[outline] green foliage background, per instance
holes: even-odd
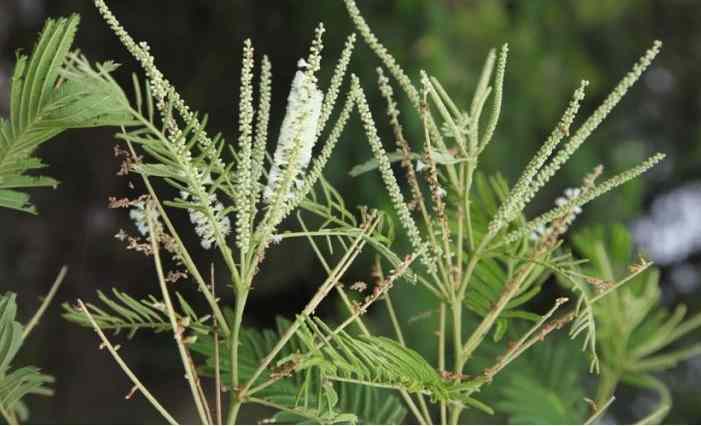
[[[666,43],[652,70],[560,174],[559,185],[548,186],[534,209],[544,210],[555,196],[600,162],[620,171],[658,150],[669,154],[664,166],[595,203],[586,211],[580,223],[630,221],[643,212],[656,193],[700,178],[701,85],[697,82],[701,53],[696,45],[701,35],[701,3],[689,0],[662,0],[532,1],[390,0],[357,2],[380,38],[415,77],[422,67],[439,77],[454,97],[468,101],[487,50],[508,41],[511,51],[501,123],[483,164],[513,180],[551,128],[580,79],[590,79],[589,96],[582,110],[586,116],[655,38]],[[31,194],[43,217],[27,217],[8,211],[0,211],[0,290],[16,289],[29,307],[45,290],[59,265],[67,263],[73,271],[57,300],[69,300],[116,286],[136,294],[149,290],[153,277],[150,261],[123,250],[111,236],[128,225],[126,215],[106,208],[107,196],[127,193],[127,181],[113,175],[118,167],[109,130],[68,132],[39,151],[50,167],[46,172],[63,183],[56,191],[36,191]],[[340,52],[345,36],[354,30],[339,0],[170,2],[112,1],[115,13],[138,39],[148,40],[161,68],[197,109],[211,111],[211,127],[231,136],[242,39],[252,37],[259,50],[270,54],[276,76],[272,93],[277,100],[286,96],[297,59],[303,54],[313,25],[322,20],[328,27],[327,52]],[[122,401],[130,386],[104,354],[96,351],[93,336],[59,319],[56,307],[50,311],[23,354],[28,364],[40,365],[57,377],[55,397],[36,401],[32,421],[59,422],[73,419],[79,406],[85,421],[127,422],[139,411],[144,422],[157,419],[143,400]],[[92,60],[117,59],[128,69],[120,74],[125,82],[135,65],[87,2],[75,0],[11,1],[0,3],[2,57],[0,67],[0,111],[6,116],[9,68],[17,47],[29,50],[46,16],[83,15],[77,43]],[[252,299],[248,326],[274,327],[275,314],[289,315],[300,308],[322,275],[313,254],[302,240],[273,250]],[[327,177],[348,197],[347,204],[390,208],[379,178],[371,174],[353,179],[346,174],[352,166],[370,158],[370,151],[355,119],[336,151]],[[182,397],[175,355],[163,349],[168,337],[136,339],[128,348],[132,365],[171,406]],[[411,321],[411,337],[425,356],[433,355],[433,326],[430,316],[415,317],[427,309],[421,293],[400,290],[394,301],[404,321]],[[378,91],[370,88],[379,62],[363,43],[359,43],[351,67],[364,80],[378,115],[384,110]],[[698,393],[679,382],[669,423],[683,423],[699,418]],[[615,412],[620,421],[630,421],[632,396],[624,392]],[[415,114],[403,114],[410,138],[420,137]],[[691,311],[700,309],[699,291],[683,296]],[[366,279],[369,264],[360,262],[350,278]],[[280,123],[285,104],[273,103],[273,123]],[[671,291],[666,301],[679,301],[683,297]],[[117,386],[100,384],[104,374]],[[336,306],[328,305],[323,313],[332,316]],[[32,313],[19,311],[23,321]],[[690,259],[698,267],[699,253]]]

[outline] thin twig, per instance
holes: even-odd
[[[33,329],[38,323],[52,300],[63,281],[66,275],[68,270],[67,266],[64,265],[60,270],[52,286],[42,302],[39,308],[23,330],[22,336],[22,340],[25,340]]]
[[[327,275],[331,273],[331,269],[328,263],[324,257],[316,242],[311,235],[307,235],[308,242],[309,242],[322,265]],[[349,297],[340,284],[336,286],[336,288],[350,314],[353,314],[353,306]],[[363,321],[358,318],[356,323],[364,334],[369,335],[369,332]],[[305,233],[309,232],[304,221],[298,211],[297,213],[297,219]]]
[[[366,242],[365,235],[370,235],[379,223],[380,218],[376,218],[363,227],[364,232],[355,239],[345,254],[331,273],[317,291],[305,308],[280,338],[274,347],[261,362],[245,385],[239,390],[234,390],[237,394],[236,402],[231,408],[227,423],[231,423],[232,418],[234,419],[244,399],[250,399],[252,386],[296,332],[309,315],[313,313],[319,305],[336,285],[351,264],[360,253]],[[263,390],[260,386],[255,390]],[[269,381],[271,385],[275,381]]]
[[[5,409],[5,407],[1,405],[0,406],[0,413],[5,419],[8,425],[18,425],[19,423],[16,417],[12,411]]]
[[[222,425],[222,411],[221,388],[221,378],[220,367],[219,346],[218,323],[215,315],[213,319],[214,328],[213,331],[214,349],[215,371],[215,387],[216,409],[217,424]],[[210,267],[212,293],[215,294],[214,285],[215,285],[214,274],[214,264],[212,263]]]
[[[584,425],[590,425],[592,424],[599,419],[599,418],[605,411],[615,400],[615,396],[612,396],[607,402],[596,409],[592,414],[584,423]]]
[[[446,307],[445,303],[440,304],[438,340],[438,359],[439,369],[441,372],[446,371],[446,339]],[[447,406],[445,402],[441,400],[440,407],[440,412],[441,424],[443,425],[447,424]]]
[[[147,206],[147,210],[146,215],[153,257],[158,279],[164,302],[181,359],[196,407],[201,421],[206,424],[208,421],[207,411],[205,408],[206,402],[203,401],[197,385],[196,373],[192,367],[189,354],[182,338],[183,329],[179,323],[173,306],[164,276],[157,237],[157,232],[153,222],[152,212],[153,206]]]
[[[103,344],[108,350],[116,362],[133,383],[160,414],[172,425],[177,425],[178,423],[147,389],[133,372],[129,368],[113,346],[109,341],[83,302],[79,298],[78,305],[90,322],[93,328],[98,335]]]
[[[207,287],[206,283],[194,263],[175,228],[157,196],[148,176],[144,173],[140,173],[142,180],[158,210],[160,216],[163,220],[170,234],[174,239],[179,249],[178,253],[187,269],[194,278],[200,291],[201,291],[218,321],[223,332],[228,336],[230,331],[223,314],[216,301],[216,297]],[[126,142],[132,156],[136,158],[136,153],[131,143]],[[126,133],[123,127],[121,132]]]
[[[412,410],[412,412],[420,423],[425,424],[430,424],[432,421],[429,410],[424,397],[421,393],[417,393],[417,398],[422,411],[422,415],[417,415],[418,411],[410,394],[405,389],[400,389],[400,393],[402,397]],[[389,288],[383,290],[382,294],[385,301],[394,330],[400,343],[403,347],[407,347],[396,313],[393,306],[389,292]],[[385,278],[381,268],[379,257],[375,257],[375,272],[380,283],[385,281]]]

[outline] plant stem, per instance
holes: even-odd
[[[83,302],[79,298],[78,303],[80,308],[88,319],[101,340],[104,347],[106,347],[116,362],[133,383],[153,406],[166,420],[170,425],[177,425],[178,423],[158,401],[146,388],[137,377],[129,368],[113,346],[109,341],[100,328],[92,315]]]
[[[607,402],[613,395],[617,387],[621,377],[621,373],[608,368],[602,368],[597,389],[596,405],[601,406]]]
[[[612,396],[604,405],[600,406],[597,405],[597,409],[596,410],[584,423],[584,425],[588,425],[592,424],[599,419],[599,418],[614,401],[615,397]]]
[[[446,371],[446,353],[445,349],[446,319],[446,307],[445,303],[440,303],[439,320],[438,345],[438,359],[439,369],[441,372]],[[447,425],[447,407],[445,402],[441,400],[440,407],[440,416],[442,425]]]
[[[227,417],[227,424],[233,424],[235,423],[239,407],[238,401],[239,371],[239,359],[238,354],[240,339],[240,334],[245,306],[249,292],[248,288],[239,291],[236,297],[236,302],[234,316],[234,321],[232,325],[231,345],[230,349],[231,363],[232,368],[231,375],[231,381],[232,385],[231,390],[230,406],[231,408]]]
[[[307,239],[322,265],[327,275],[331,273],[331,269],[323,254],[314,240],[299,212],[297,214],[297,218],[304,232],[301,234],[306,234]],[[350,299],[340,284],[336,288],[344,304],[348,310],[351,316],[353,313],[353,306]],[[355,321],[362,333],[366,335],[370,334],[367,328],[362,320],[359,318]]]
[[[519,272],[516,277],[506,284],[499,298],[494,306],[482,320],[465,344],[463,348],[463,353],[460,362],[463,365],[470,357],[474,351],[480,344],[508,303],[518,291],[525,280],[536,265],[535,263],[530,263]]]
[[[215,386],[216,408],[216,414],[217,424],[220,425],[222,424],[222,412],[221,389],[220,359],[219,350],[219,341],[218,332],[215,327],[214,334],[214,348],[215,370]]]
[[[359,254],[366,242],[365,235],[371,235],[378,224],[380,219],[377,218],[365,226],[364,232],[357,236],[345,254],[331,273],[320,287],[302,312],[298,315],[296,319],[281,337],[273,348],[261,362],[250,378],[240,390],[236,390],[237,394],[234,404],[230,407],[227,419],[227,424],[234,424],[241,405],[244,400],[250,399],[251,394],[247,394],[255,382],[293,336],[308,316],[312,314],[337,283],[353,261]],[[265,388],[258,386],[256,392]],[[269,381],[270,385],[275,381]]]
[[[473,252],[464,274],[461,278],[460,285],[452,298],[450,303],[453,323],[454,371],[459,376],[462,372],[467,359],[465,348],[462,342],[462,305],[470,280],[480,258],[479,256],[482,251],[494,237],[494,233],[489,233],[482,238],[479,245]],[[451,415],[450,424],[457,424],[462,410],[462,405],[451,405]]]
[[[57,291],[64,279],[68,270],[67,266],[64,265],[60,270],[59,273],[50,289],[39,308],[25,327],[22,334],[22,340],[26,339],[34,327],[38,324],[43,314],[51,302]]]
[[[470,195],[473,179],[475,168],[475,161],[470,161],[468,165],[468,169],[467,174],[465,188],[462,192],[464,199],[464,211],[463,213],[466,220],[467,228],[467,232],[469,244],[469,248],[471,251],[474,250],[474,236],[471,218],[471,200]]]
[[[275,409],[279,411],[283,411],[292,413],[296,413],[304,417],[308,417],[313,419],[319,424],[325,424],[325,420],[323,418],[312,416],[310,416],[309,412],[300,412],[300,410],[296,410],[289,407],[272,402],[264,399],[257,398],[253,398],[253,397],[248,400],[253,403],[269,407]]]
[[[194,371],[189,354],[182,339],[183,328],[178,322],[166,283],[159,251],[159,245],[155,228],[152,217],[148,210],[145,215],[148,223],[153,258],[164,302],[171,324],[172,329],[181,359],[195,404],[201,421],[205,424],[209,423],[205,403],[202,399],[198,387],[198,379]],[[153,207],[146,207],[148,209]]]
[[[229,327],[212,291],[209,288],[194,263],[180,237],[165,211],[149,179],[145,174],[141,173],[142,179],[159,212],[159,216],[162,218],[169,233],[175,240],[178,247],[178,254],[181,258],[188,271],[194,278],[198,286],[199,291],[203,294],[209,305],[224,335],[228,336],[230,333]],[[136,158],[136,153],[131,143],[127,142],[131,154]],[[122,129],[123,133],[126,131]]]
[[[461,300],[457,298],[453,298],[451,302],[451,308],[453,327],[453,338],[454,360],[454,372],[459,376],[463,369],[464,365],[462,361],[463,357],[462,332],[462,309]],[[457,424],[462,409],[460,405],[451,405],[451,417],[450,424]]]
[[[433,422],[424,397],[421,393],[417,393],[417,398],[422,411],[422,416],[418,415],[418,410],[416,410],[412,397],[406,390],[400,388],[400,394],[412,410],[412,412],[420,423],[425,424],[430,424]],[[391,300],[388,289],[384,291],[383,297],[386,303],[393,327],[398,339],[402,346],[407,347],[404,337]],[[385,280],[381,267],[379,259],[376,256],[375,265],[379,281],[381,282]],[[359,315],[357,320],[360,320]]]
[[[384,298],[393,328],[398,339],[402,346],[406,346],[405,340],[392,302],[388,292],[384,297]]]
[[[7,410],[6,410],[4,406],[0,405],[0,413],[5,419],[8,425],[18,425],[19,423],[15,415],[11,411]]]

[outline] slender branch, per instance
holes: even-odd
[[[388,312],[394,330],[398,340],[401,344],[401,345],[406,347],[406,343],[403,335],[392,301],[388,292],[383,298],[387,307]]]
[[[196,407],[201,420],[204,424],[208,423],[207,411],[205,408],[205,403],[202,399],[197,384],[198,380],[192,367],[189,354],[182,339],[183,327],[179,324],[170,296],[163,271],[160,255],[158,238],[151,212],[152,206],[147,206],[146,216],[151,244],[153,258],[164,302],[170,320],[171,326],[180,355],[181,359]]]
[[[427,103],[427,93],[424,91],[421,114],[423,122],[425,143],[425,150],[428,166],[428,174],[427,179],[431,192],[431,196],[433,203],[433,208],[440,226],[443,246],[443,252],[445,263],[443,270],[444,280],[444,285],[446,288],[450,287],[451,279],[451,274],[453,270],[452,260],[449,239],[450,241],[450,231],[445,212],[445,204],[442,196],[439,192],[442,188],[439,187],[438,173],[432,150],[431,137],[429,131],[427,119],[429,115]],[[433,225],[429,223],[429,229]],[[433,242],[434,245],[438,243]]]
[[[331,332],[333,335],[337,334],[367,311],[368,308],[381,297],[386,294],[389,289],[393,286],[394,281],[406,271],[412,262],[416,259],[416,255],[408,256],[406,261],[401,265],[397,269],[394,273],[387,278],[382,280],[379,285],[379,292],[376,292],[371,295],[367,296],[363,303],[355,309],[351,316],[345,320]]]
[[[14,413],[4,407],[4,406],[0,405],[0,413],[5,419],[8,425],[18,425],[19,423]]]
[[[293,336],[309,315],[313,313],[320,304],[334,287],[355,259],[360,253],[366,242],[364,236],[372,233],[379,223],[380,219],[376,218],[363,226],[364,233],[355,238],[352,244],[332,272],[322,284],[304,309],[297,317],[297,318],[280,338],[275,346],[261,362],[254,372],[251,377],[241,389],[236,391],[237,395],[237,402],[230,408],[229,423],[235,419],[240,406],[244,400],[250,400],[251,391],[249,392],[255,382]],[[262,390],[262,386],[258,386],[256,390]],[[275,383],[269,380],[270,384]]]
[[[458,298],[454,298],[451,302],[450,306],[451,308],[453,328],[453,343],[454,357],[453,366],[456,377],[460,377],[464,366],[463,360],[462,327],[462,299]],[[457,424],[462,410],[462,406],[451,406],[451,415],[450,424]]]
[[[237,403],[237,392],[239,384],[239,358],[238,353],[239,349],[240,333],[246,302],[249,292],[248,290],[238,291],[236,298],[236,302],[234,314],[234,322],[232,326],[231,345],[230,349],[231,371],[231,376],[232,390],[230,400],[230,410],[227,421],[228,425],[234,423],[238,412]]]
[[[22,336],[22,340],[25,340],[29,335],[33,329],[38,323],[54,297],[58,289],[62,283],[66,275],[68,270],[67,266],[64,265],[60,270],[58,275],[49,291],[42,302],[39,308],[23,330]]]
[[[438,367],[441,372],[446,371],[446,304],[441,302],[439,313],[438,349]],[[442,425],[447,425],[447,406],[445,402],[441,400],[440,407],[440,416]]]
[[[523,267],[520,273],[513,279],[507,282],[499,298],[492,309],[486,315],[464,345],[461,362],[464,364],[470,357],[474,351],[480,344],[508,303],[518,291],[525,280],[534,268],[536,264],[530,262],[527,266]]]
[[[113,346],[109,341],[83,302],[79,298],[78,305],[90,322],[93,328],[98,335],[103,344],[108,350],[119,366],[132,382],[152,405],[166,420],[170,425],[177,425],[178,423],[148,390],[141,382],[138,378],[129,368]]]
[[[218,332],[215,325],[214,336],[214,345],[215,373],[215,386],[216,408],[216,414],[217,424],[220,425],[222,424],[222,410],[221,379],[220,366],[219,343],[219,339]]]
[[[402,397],[412,410],[412,412],[421,423],[426,424],[432,423],[432,421],[430,413],[424,397],[421,393],[417,393],[417,398],[422,411],[422,416],[417,416],[417,410],[415,410],[414,402],[410,394],[405,389],[400,389],[400,393]],[[407,347],[404,337],[391,300],[388,287],[383,289],[380,296],[385,300],[389,314],[393,327],[398,339],[402,346]],[[379,257],[375,257],[375,265],[378,281],[381,283],[386,281],[380,263]],[[361,321],[360,316],[358,316],[358,320]]]
[[[309,233],[305,223],[298,211],[297,214],[297,219],[305,233],[307,233],[307,239],[322,265],[327,275],[331,273],[331,269],[328,263],[324,257],[316,242]],[[353,306],[347,294],[340,284],[336,288],[343,302],[351,315],[353,312]],[[362,320],[359,317],[356,323],[361,330],[365,335],[369,335],[369,331]]]
[[[592,304],[605,297],[614,291],[633,279],[651,266],[653,262],[645,262],[644,264],[637,266],[633,272],[620,281],[614,285],[607,288],[605,290],[593,297],[591,299],[589,303]]]
[[[216,420],[218,425],[222,425],[222,405],[221,378],[220,363],[218,322],[216,316],[213,319],[214,328],[213,326],[214,353],[215,371],[215,387],[216,409]],[[215,293],[214,264],[210,263],[210,278],[212,291],[213,295]]]
[[[264,399],[252,397],[248,399],[249,402],[269,407],[277,410],[291,413],[296,414],[303,417],[312,419],[318,424],[327,424],[326,420],[318,416],[313,416],[307,411],[301,412],[303,411],[279,404]]]
[[[590,425],[592,424],[599,419],[608,408],[615,400],[615,396],[612,396],[606,403],[596,408],[596,410],[592,414],[584,423],[584,425]]]
[[[197,376],[195,382],[201,401],[203,401],[207,419],[207,424],[215,424],[213,419],[211,410],[207,402],[207,398],[205,393],[201,382]],[[190,367],[192,371],[196,371],[196,367],[192,358],[188,352],[188,359]]]
[[[533,343],[543,339],[551,330],[555,329],[553,324],[547,325],[541,328],[550,317],[558,310],[560,306],[569,300],[566,298],[558,298],[554,306],[545,314],[514,344],[508,349],[506,353],[502,355],[496,365],[486,370],[484,374],[490,379],[527,350]],[[541,330],[537,338],[528,340],[535,332]],[[563,325],[565,323],[556,323]],[[568,318],[566,315],[564,318]]]
[[[178,253],[187,269],[194,278],[198,286],[199,291],[203,294],[209,305],[218,323],[225,335],[229,335],[230,331],[223,314],[216,300],[215,296],[209,289],[204,279],[199,272],[192,259],[161,203],[147,175],[140,173],[143,181],[154,203],[158,210],[159,214],[168,230],[169,234],[173,237],[178,247]],[[136,157],[136,153],[131,143],[127,141],[127,144],[132,156]]]

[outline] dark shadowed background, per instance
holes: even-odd
[[[532,211],[542,211],[563,188],[573,184],[600,162],[613,172],[629,167],[656,151],[667,152],[668,160],[643,178],[588,207],[580,223],[623,221],[634,231],[636,239],[663,269],[664,303],[685,302],[692,311],[701,309],[701,166],[701,2],[694,0],[575,0],[551,1],[385,0],[357,2],[382,40],[415,77],[421,68],[429,69],[456,98],[468,103],[482,62],[490,48],[508,42],[511,48],[501,125],[482,165],[514,178],[551,129],[580,78],[592,81],[583,113],[590,113],[655,38],[665,42],[662,53],[642,80],[537,201]],[[36,217],[0,209],[0,290],[18,291],[22,320],[29,318],[62,264],[71,268],[57,301],[94,300],[96,291],[118,287],[139,297],[156,291],[151,259],[126,251],[113,235],[131,226],[125,211],[107,209],[107,197],[131,195],[127,178],[116,176],[120,161],[114,158],[112,130],[71,131],[43,147],[40,154],[50,166],[46,173],[63,182],[58,189],[32,192],[41,214]],[[327,24],[325,79],[353,27],[340,0],[237,1],[233,0],[112,0],[110,6],[135,39],[148,41],[161,69],[195,109],[210,113],[210,128],[233,138],[242,40],[252,38],[258,53],[268,53],[273,64],[273,129],[279,126],[291,78],[319,20]],[[55,397],[31,399],[32,423],[152,423],[161,421],[143,398],[124,399],[131,385],[105,351],[99,351],[94,333],[65,322],[60,316],[60,303],[53,304],[28,343],[21,360],[39,366],[56,377]],[[0,114],[7,115],[9,81],[16,49],[30,50],[45,19],[77,12],[83,17],[76,44],[92,60],[112,59],[124,65],[117,75],[125,82],[137,67],[87,0],[0,0]],[[246,324],[270,327],[276,314],[292,315],[301,308],[323,276],[312,251],[300,240],[272,250],[251,299]],[[191,411],[185,382],[169,337],[142,335],[123,345],[122,354],[150,388],[181,418]],[[385,208],[389,205],[377,175],[351,179],[346,171],[371,155],[354,119],[330,162],[327,175],[347,197],[347,204]],[[667,421],[675,424],[701,421],[701,358],[681,365],[665,378],[674,391],[675,405]],[[361,40],[350,68],[362,78],[379,115],[385,113],[374,85],[377,60]],[[645,397],[622,389],[609,421],[630,422],[646,410]],[[417,314],[425,302],[399,290],[397,301],[402,319]],[[418,121],[408,111],[403,117],[411,135],[417,135]],[[367,278],[367,265],[361,261],[348,278]],[[418,321],[409,332],[415,337],[430,331]],[[256,421],[260,414],[249,410],[243,420]],[[208,253],[200,252],[198,260],[207,265]],[[417,339],[419,350],[430,341]]]

